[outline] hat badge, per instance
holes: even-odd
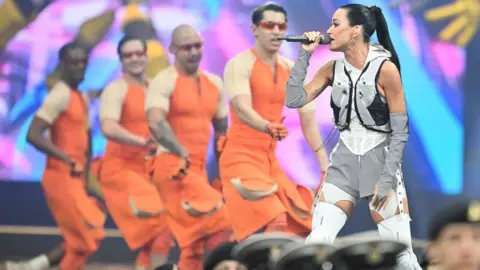
[[[366,257],[368,263],[372,265],[377,265],[383,261],[383,255],[377,246],[373,246],[370,250]]]
[[[327,254],[324,248],[318,248],[317,251],[316,258],[315,256],[315,261],[318,263],[320,263],[326,260],[327,256]]]
[[[476,201],[470,204],[468,208],[467,217],[468,221],[472,222],[476,222],[480,221],[480,202]]]
[[[281,250],[278,246],[274,246],[270,248],[270,257],[274,259],[278,258],[281,252]]]

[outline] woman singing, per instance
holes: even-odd
[[[389,35],[388,26],[380,8],[354,4],[347,4],[338,9],[333,16],[332,24],[327,33],[331,40],[329,47],[331,51],[343,52],[343,58],[329,62],[317,71],[312,81],[304,85],[310,57],[322,38],[320,32],[308,32],[304,34],[312,43],[302,45],[301,53],[292,70],[286,88],[286,105],[290,108],[299,108],[310,102],[322,93],[328,86],[332,86],[331,103],[336,127],[340,132],[340,139],[331,154],[331,162],[323,185],[316,197],[312,230],[306,242],[317,242],[332,243],[354,208],[357,199],[370,199],[371,216],[376,223],[381,237],[406,243],[410,247],[400,254],[398,260],[398,269],[421,269],[411,246],[410,220],[405,189],[402,178],[401,166],[403,150],[409,134],[405,98],[400,75],[400,63]],[[371,44],[370,39],[375,31],[380,44]]]

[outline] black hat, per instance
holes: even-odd
[[[220,245],[213,250],[211,252],[207,257],[204,263],[204,270],[213,270],[217,264],[218,264],[223,261],[229,260],[233,260],[232,251],[235,246],[238,242],[227,242]]]
[[[434,240],[438,237],[443,229],[449,225],[459,223],[472,223],[480,224],[480,201],[463,200],[455,203],[449,206],[443,208],[435,213],[430,223],[429,234],[429,239]]]
[[[332,263],[328,261],[328,257],[335,251],[335,246],[330,245],[315,243],[304,244],[295,242],[283,246],[279,255],[273,259],[273,269],[278,270],[296,270],[319,269],[326,269],[330,270],[334,268]]]
[[[173,264],[166,264],[155,268],[155,270],[178,270],[178,269],[177,265]]]
[[[393,269],[397,263],[397,256],[408,247],[404,244],[399,242],[386,240],[372,240],[364,242],[352,244],[339,249],[331,254],[328,258],[329,261],[341,269],[357,270],[372,269]]]
[[[265,269],[269,269],[270,259],[273,256],[278,256],[282,246],[292,242],[304,243],[304,239],[297,236],[278,232],[266,233],[253,235],[236,245],[233,249],[232,254],[235,259],[249,268]]]

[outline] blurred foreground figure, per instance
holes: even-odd
[[[294,242],[284,245],[281,249],[281,251],[278,256],[272,259],[273,264],[271,269],[278,270],[314,270],[312,269],[326,270],[339,269],[334,267],[333,264],[328,260],[328,256],[336,250],[334,246],[323,244],[306,244]]]
[[[431,221],[429,232],[430,243],[426,250],[426,261],[424,265],[424,270],[476,270],[480,269],[480,201],[461,201],[442,209],[435,214]]]
[[[236,242],[226,242],[214,249],[208,256],[205,261],[203,270],[247,270],[247,268],[238,261],[234,259],[232,252],[234,248],[238,243]]]
[[[303,238],[293,235],[277,232],[271,232],[273,233],[256,234],[249,237],[235,246],[232,251],[233,258],[245,266],[249,269],[263,270],[267,270],[272,268],[275,259],[280,253],[283,246],[289,243],[295,242],[300,244],[304,242]]]
[[[397,258],[403,251],[407,249],[407,245],[396,241],[380,240],[373,240],[365,242],[351,244],[339,249],[328,256],[327,261],[329,261],[334,268],[318,268],[325,270],[330,269],[353,270],[392,270],[397,269]]]

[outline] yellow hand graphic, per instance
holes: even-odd
[[[417,13],[420,10],[430,1],[433,1],[431,0],[391,0],[389,4],[390,8],[399,8],[403,5],[405,4],[408,5],[408,12],[411,14]]]
[[[439,34],[441,40],[446,41],[451,41],[457,35],[455,42],[458,46],[466,46],[471,39],[473,38],[477,31],[480,23],[480,0],[456,0],[455,2],[442,6],[428,10],[425,14],[425,18],[429,21],[438,21],[454,17],[456,18],[448,24]]]

